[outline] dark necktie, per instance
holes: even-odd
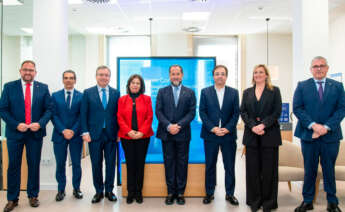
[[[67,91],[67,100],[66,98],[67,107],[70,108],[71,100],[71,91]]]
[[[318,88],[319,97],[322,102],[323,99],[323,88],[322,84],[323,86],[323,81],[319,81],[317,82],[319,85],[319,90]]]

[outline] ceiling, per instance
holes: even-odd
[[[89,28],[103,28],[108,30],[107,34],[122,34],[120,35],[146,34],[150,34],[150,23],[149,18],[152,17],[152,33],[188,33],[181,30],[184,28],[193,27],[197,27],[202,30],[196,34],[220,35],[231,34],[261,33],[266,31],[266,23],[265,18],[270,16],[269,27],[270,32],[275,33],[291,33],[292,23],[292,0],[198,0],[118,0],[118,4],[108,4],[102,5],[90,3],[86,3],[77,5],[69,5],[69,32],[72,34],[90,34]],[[4,33],[10,35],[26,35],[20,28],[32,28],[32,10],[33,0],[24,0],[24,5],[18,6],[4,6],[3,10],[4,24]],[[182,16],[184,12],[210,12],[208,20],[190,21],[183,20]],[[345,5],[345,0],[329,0],[329,6],[331,10]]]

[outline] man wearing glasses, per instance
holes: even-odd
[[[338,201],[336,194],[335,169],[334,169],[339,149],[339,141],[343,138],[340,123],[345,115],[345,97],[343,84],[332,79],[326,78],[329,67],[325,58],[317,55],[312,61],[310,70],[314,77],[298,83],[293,99],[293,111],[298,119],[298,122],[295,131],[295,136],[301,139],[301,144],[305,170],[303,190],[303,202],[295,210],[295,212],[303,212],[313,209],[313,201],[315,193],[315,181],[317,176],[319,160],[320,158],[322,169],[325,191],[327,194],[327,211],[332,212],[337,212],[341,211],[338,205]]]
[[[25,144],[26,150],[26,154],[28,169],[27,194],[29,199],[30,207],[39,207],[39,202],[38,198],[39,192],[39,174],[43,137],[46,136],[46,125],[52,116],[53,106],[47,85],[34,80],[37,72],[35,62],[28,60],[22,63],[20,70],[21,79],[6,83],[3,90],[0,102],[0,116],[6,123],[6,132],[9,162],[7,173],[7,196],[8,202],[4,208],[4,212],[12,211],[18,204],[20,190],[22,153]]]
[[[110,201],[117,201],[117,196],[113,193],[115,173],[116,151],[118,127],[117,120],[117,107],[120,94],[117,90],[109,86],[109,83],[111,74],[110,69],[106,66],[99,66],[96,70],[96,77],[97,85],[87,89],[84,91],[81,108],[81,128],[83,141],[89,143],[89,148],[92,167],[93,182],[96,192],[92,200],[92,203],[99,203],[105,196]],[[103,181],[103,156],[105,160],[105,181]]]

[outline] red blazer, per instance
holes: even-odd
[[[135,99],[136,105],[137,119],[138,127],[138,131],[142,132],[145,135],[141,138],[148,138],[154,134],[152,128],[153,115],[152,104],[150,96],[142,94]],[[126,139],[132,139],[127,135],[132,129],[131,124],[132,120],[132,116],[133,102],[132,98],[128,94],[121,97],[118,101],[118,106],[117,119],[119,126],[118,137]]]

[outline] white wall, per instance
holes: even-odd
[[[269,65],[277,65],[279,68],[279,76],[278,80],[273,80],[272,83],[280,88],[281,93],[282,97],[282,101],[290,103],[290,113],[291,111],[291,105],[293,92],[292,87],[292,34],[269,34]],[[245,48],[245,55],[246,65],[245,63],[246,76],[244,88],[251,87],[252,74],[254,66],[258,64],[266,64],[266,34],[251,34],[245,36],[246,47]]]
[[[345,7],[337,9],[338,10],[334,11],[333,16],[330,20],[329,30],[330,34],[329,36],[330,42],[329,40],[330,48],[330,58],[328,58],[329,62],[330,69],[328,74],[333,73],[342,73],[342,81],[344,84],[345,72],[344,64],[345,36]],[[342,124],[342,128],[343,136],[345,136],[345,121],[343,120],[341,126]]]
[[[192,38],[190,35],[180,34],[161,34],[157,35],[153,35],[152,44],[152,56],[192,56],[193,54],[192,42]]]
[[[20,37],[18,36],[5,36],[7,35],[3,36],[3,61],[2,59],[3,64],[2,75],[2,84],[4,84],[7,82],[18,79],[20,75],[19,76],[20,62],[21,64],[20,57]]]
[[[69,36],[69,60],[68,65],[69,63],[68,69],[71,69],[76,72],[77,78],[76,86],[75,86],[79,91],[83,91],[86,87],[85,84],[86,78],[88,78],[85,73],[86,69],[86,40],[85,36],[81,35],[73,35]]]

